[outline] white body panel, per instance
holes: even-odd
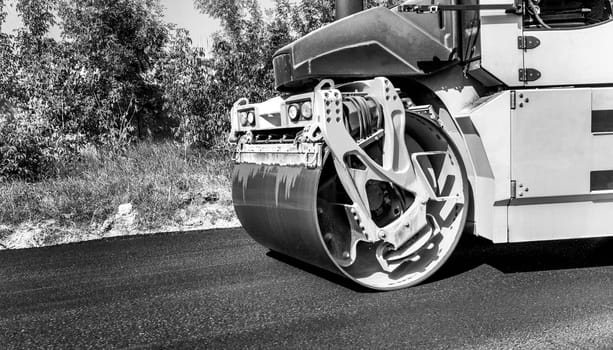
[[[507,242],[507,203],[511,195],[510,190],[510,161],[511,157],[510,144],[510,118],[511,114],[510,105],[510,91],[504,91],[477,102],[470,111],[466,113],[474,127],[474,131],[466,129],[463,130],[467,147],[472,153],[473,157],[472,162],[477,175],[473,185],[475,196],[475,234],[497,242]],[[480,148],[486,150],[485,154],[480,157]]]
[[[590,129],[591,125],[591,88],[582,89],[558,89],[517,91],[517,107],[512,114],[512,178],[517,181],[517,197],[522,198],[584,194],[589,193],[589,184],[591,164],[590,155],[593,151],[591,145],[592,137]]]
[[[481,55],[481,67],[490,73],[508,86],[523,86],[523,83],[518,80],[518,69],[523,68],[523,51],[517,48],[517,38],[522,35],[522,16],[514,14],[506,14],[504,10],[489,10],[485,11],[481,11],[481,28],[480,33]],[[484,0],[479,3],[484,4],[513,4],[513,1]]]
[[[520,242],[582,238],[613,236],[613,199],[606,201],[588,201],[554,204],[542,204],[510,206],[509,214],[509,242]]]
[[[538,38],[541,42],[539,46],[525,51],[525,67],[536,69],[541,73],[541,77],[535,81],[525,84],[529,86],[579,85],[590,84],[610,84],[613,80],[613,65],[610,60],[613,55],[613,42],[610,38],[613,31],[613,20],[590,26],[564,29],[542,30],[526,30],[524,34]]]
[[[517,92],[517,108],[511,112],[511,178],[517,182],[517,196],[509,202],[509,241],[514,242],[606,236],[613,235],[613,195],[591,190],[591,171],[613,170],[613,134],[592,134],[593,111],[613,106],[613,89],[570,88],[558,89],[525,90]]]

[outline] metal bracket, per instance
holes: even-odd
[[[541,74],[538,70],[531,68],[528,68],[524,69],[519,69],[519,81],[525,82],[529,82],[538,80],[541,76]]]
[[[238,163],[250,163],[262,165],[299,166],[304,166],[310,169],[321,167],[323,163],[323,144],[319,143],[281,144],[255,144],[243,143],[235,150],[234,161]]]
[[[533,36],[519,36],[517,37],[518,43],[518,49],[521,49],[525,51],[529,49],[533,49],[539,46],[541,43],[539,39]]]

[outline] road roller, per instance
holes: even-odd
[[[432,276],[451,255],[463,234],[480,236],[494,243],[506,243],[613,236],[613,65],[609,61],[613,54],[611,7],[608,1],[579,2],[551,0],[444,0],[437,4],[409,1],[391,8],[377,7],[365,11],[361,0],[337,0],[335,21],[281,48],[273,57],[276,97],[266,101],[237,100],[230,111],[231,129],[229,140],[235,146],[232,192],[235,211],[246,232],[257,242],[271,250],[340,275],[373,290],[391,290],[413,286]]]

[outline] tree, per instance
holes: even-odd
[[[80,126],[90,137],[104,143],[126,143],[132,134],[132,130],[136,129],[139,137],[144,135],[144,124],[154,133],[165,126],[157,125],[161,118],[162,103],[160,91],[144,79],[144,75],[163,54],[163,49],[168,41],[168,27],[162,20],[162,10],[158,0],[90,0],[84,1],[62,0],[59,7],[59,14],[63,24],[62,37],[70,44],[78,69],[79,77],[73,81],[81,86],[80,98],[92,102],[87,105],[75,105],[73,117],[80,118],[83,122]]]
[[[366,0],[365,8],[370,8],[379,6],[392,7],[400,4],[404,1],[402,0]]]
[[[334,21],[335,7],[335,0],[301,0],[296,6],[296,8],[293,12],[293,28],[297,33],[299,37],[307,34],[325,25]]]
[[[247,97],[253,101],[259,101],[271,97],[273,93],[272,87],[271,52],[277,49],[271,46],[267,23],[264,19],[257,0],[224,0],[220,1],[196,0],[195,5],[203,12],[221,20],[223,30],[213,35],[213,48],[209,62],[210,66],[210,73],[205,87],[201,90],[206,98],[202,100],[203,104],[198,108],[201,112],[194,122],[193,127],[202,131],[199,137],[199,145],[210,147],[221,141],[225,143],[225,136],[229,129],[229,121],[228,112],[234,102],[242,97]]]
[[[54,40],[46,37],[47,30],[54,24],[53,9],[56,3],[51,0],[32,1],[28,0],[19,0],[15,6],[25,25],[17,31],[17,35],[3,34],[0,38],[0,68],[1,72],[0,83],[2,107],[0,111],[0,172],[0,181],[16,177],[34,181],[48,173],[53,160],[60,152],[55,152],[61,148],[53,146],[63,143],[47,116],[49,110],[53,86],[53,65],[57,44]],[[4,7],[2,18],[5,18]]]
[[[0,30],[1,32],[2,27],[6,20],[6,18],[8,14],[5,9],[5,5],[4,0],[0,0]]]
[[[292,24],[291,20],[293,9],[289,1],[290,0],[275,0],[275,6],[272,19],[271,21],[267,26],[268,39],[265,44],[265,58],[267,61],[265,67],[266,71],[272,71],[272,58],[275,52],[280,48],[288,44],[296,38],[292,33]]]
[[[15,36],[3,34],[0,38],[0,94],[10,108],[0,116],[0,130],[3,136],[0,141],[0,180],[13,177],[35,180],[43,176],[53,175],[53,164],[61,164],[73,158],[83,143],[91,143],[115,150],[124,149],[141,128],[156,131],[169,129],[165,123],[162,92],[159,86],[146,80],[146,75],[165,53],[163,49],[168,41],[168,25],[162,21],[161,7],[158,0],[19,0],[16,8],[24,23]],[[61,25],[63,40],[57,41],[47,36],[48,29],[56,23]]]
[[[7,15],[4,0],[0,0],[0,102],[2,106],[0,106],[3,115],[7,106],[9,98],[13,95],[14,89],[15,62],[14,51],[12,36],[2,31],[2,28],[6,20]]]
[[[46,35],[51,27],[56,24],[55,17],[53,13],[57,4],[57,0],[17,0],[16,9],[24,23],[25,29],[33,38],[41,38]]]
[[[205,57],[203,50],[192,47],[188,32],[183,29],[173,29],[165,53],[152,70],[148,79],[158,85],[163,92],[164,108],[163,113],[169,116],[172,121],[174,136],[182,142],[185,147],[207,144],[211,141],[208,132],[210,126],[203,122],[201,117],[207,114],[208,97],[207,92],[210,74],[208,61]]]
[[[240,34],[243,24],[241,19],[241,15],[245,6],[245,2],[240,0],[194,0],[194,6],[203,13],[207,14],[212,17],[221,20],[221,23],[227,34],[231,36],[232,39],[237,39]]]

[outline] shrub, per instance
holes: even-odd
[[[52,161],[49,150],[49,139],[46,135],[46,125],[39,120],[34,120],[20,116],[6,115],[0,118],[0,150],[0,182],[14,178],[20,178],[32,181],[37,180],[47,172]]]

